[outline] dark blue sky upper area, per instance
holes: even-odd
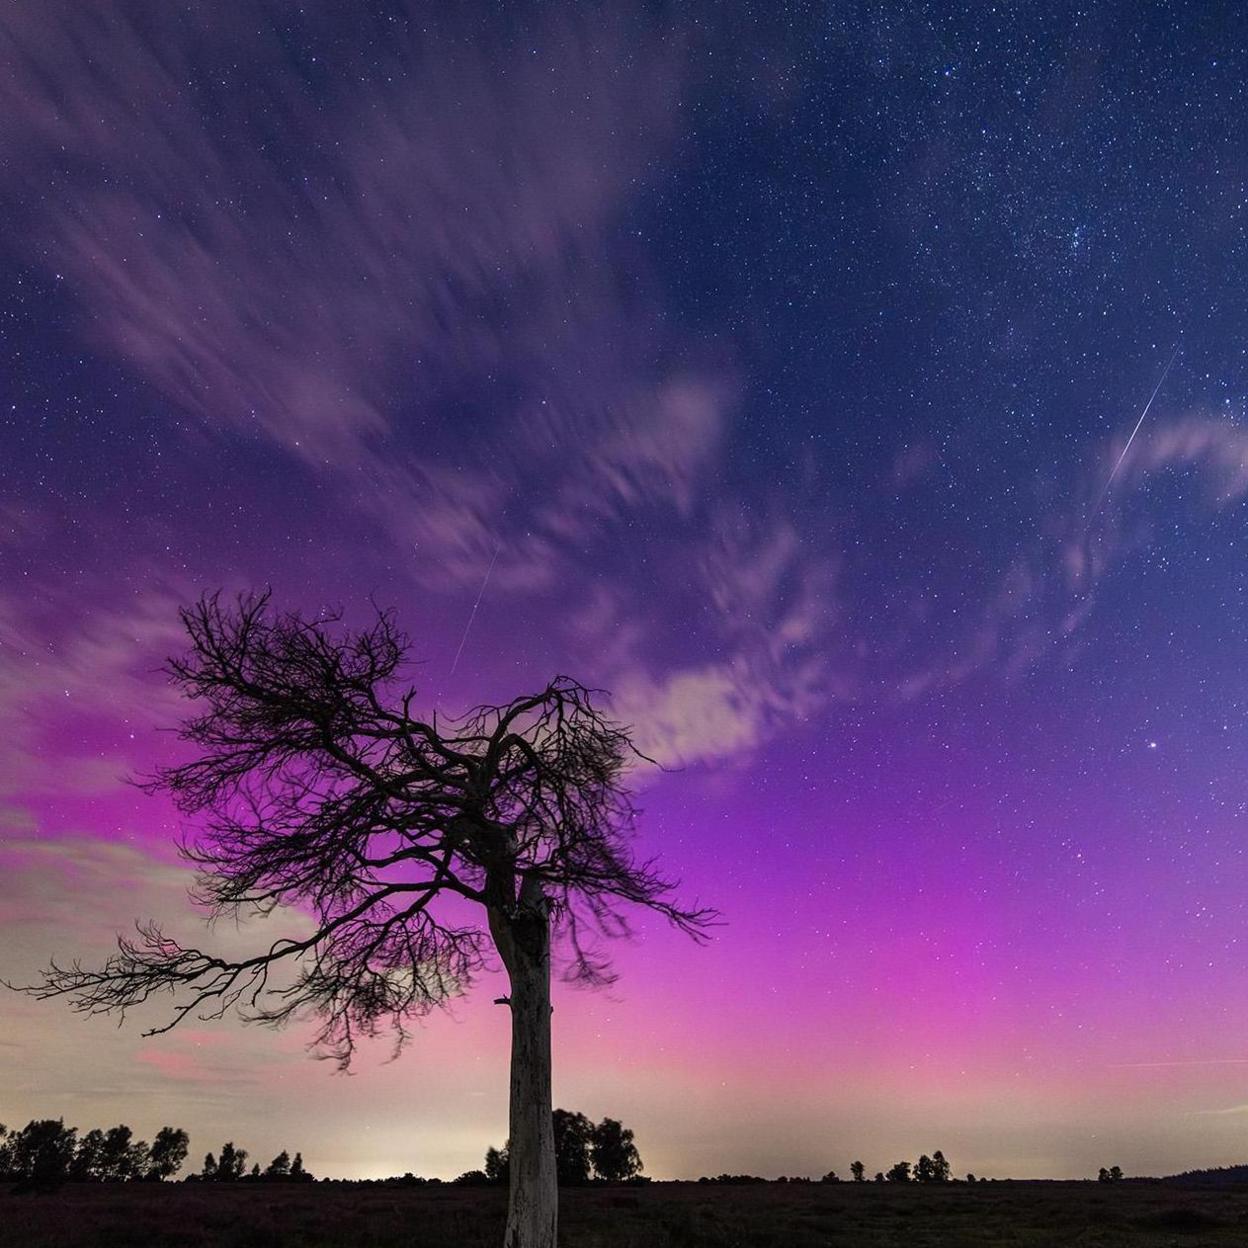
[[[442,342],[348,342],[388,423],[370,442],[471,470],[464,429],[487,460],[514,459],[507,493],[540,494],[545,467],[514,453],[513,412],[556,395],[571,410],[628,388],[632,372],[654,377],[685,368],[729,375],[737,393],[700,503],[681,514],[643,509],[615,529],[576,539],[593,566],[629,579],[718,502],[787,512],[807,540],[838,545],[859,628],[886,643],[880,662],[950,642],[960,614],[937,608],[915,630],[914,600],[980,600],[1013,561],[1039,559],[1080,531],[1108,467],[1176,345],[1182,345],[1155,412],[1237,413],[1244,382],[1243,216],[1248,200],[1242,102],[1243,24],[1233,5],[971,8],[849,5],[650,9],[601,16],[613,75],[644,82],[647,59],[671,93],[661,119],[621,107],[608,128],[624,147],[647,131],[599,223],[591,262],[577,257],[550,290],[528,268],[490,280],[442,265]],[[161,50],[182,94],[170,116],[183,127],[193,118],[221,167],[195,171],[130,149],[131,163],[17,136],[9,145],[5,198],[21,224],[6,255],[6,448],[18,493],[69,515],[87,505],[103,526],[127,516],[176,531],[188,565],[236,535],[235,559],[262,575],[265,558],[249,559],[257,516],[287,544],[316,544],[327,489],[322,472],[234,420],[212,429],[213,474],[186,447],[204,439],[202,416],[98,339],[109,308],[81,297],[42,224],[50,211],[74,220],[111,195],[178,223],[195,244],[213,250],[231,217],[261,251],[280,250],[321,199],[340,193],[360,216],[371,211],[341,167],[352,129],[327,123],[352,107],[385,108],[396,76],[420,84],[420,58],[434,53],[453,68],[438,79],[470,126],[505,142],[508,124],[472,87],[519,79],[528,60],[559,82],[576,47],[594,42],[594,23],[523,6],[482,9],[432,28],[401,5],[372,4],[347,19],[260,9],[254,23],[205,23],[194,7],[135,18],[132,42]],[[1193,519],[1193,487],[1168,479],[1120,506],[1145,513],[1152,551],[1188,610],[1239,600],[1238,518],[1222,514],[1223,542]],[[504,340],[532,317],[543,306],[544,335],[488,358],[456,342],[456,316]],[[72,97],[72,73],[41,79],[54,108]],[[442,187],[448,210],[478,211],[472,188]],[[315,287],[316,257],[303,253],[312,278],[293,294],[335,300]],[[1147,559],[1120,597],[1149,594]],[[365,538],[368,522],[343,512],[339,530]],[[480,77],[456,77],[458,59],[484,65]],[[560,107],[583,108],[571,87]]]

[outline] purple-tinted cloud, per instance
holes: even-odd
[[[78,6],[9,11],[0,20],[9,71],[0,81],[0,105],[10,119],[3,153],[45,185],[21,205],[18,245],[65,280],[85,335],[202,422],[270,440],[336,483],[350,503],[375,517],[410,555],[410,573],[427,582],[471,583],[500,544],[498,583],[522,587],[551,582],[571,541],[622,512],[666,503],[686,511],[719,440],[731,389],[715,369],[665,361],[681,343],[664,324],[639,257],[619,232],[620,219],[671,142],[683,82],[678,42],[660,27],[641,43],[619,20],[552,9],[520,53],[503,38],[462,40],[453,21],[431,22],[415,8],[378,64],[332,64],[336,108],[315,101],[279,38],[281,6],[265,6],[242,21],[235,12],[200,3],[167,14],[125,5],[85,12]],[[259,89],[268,103],[263,121],[240,102]]]

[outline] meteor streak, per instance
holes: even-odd
[[[474,602],[448,674],[453,677],[489,580],[501,546],[500,542],[496,547],[486,571],[481,588]]]
[[[1180,351],[1181,344],[1177,344],[1141,413],[1122,451],[1114,465],[1099,495],[1095,506],[1088,520],[1089,526],[1099,513],[1101,506],[1119,471],[1147,415]]]

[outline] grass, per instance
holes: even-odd
[[[730,1187],[677,1183],[566,1190],[561,1195],[561,1243],[569,1248],[996,1248],[1158,1246],[1243,1244],[1248,1241],[1248,1188],[1187,1190],[1157,1183],[999,1183],[916,1186],[861,1184]],[[396,1188],[331,1184],[286,1186],[69,1185],[52,1194],[18,1196],[0,1187],[0,1248],[389,1248],[497,1248],[501,1241],[506,1197],[498,1190],[448,1187]]]

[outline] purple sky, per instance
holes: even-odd
[[[621,980],[610,992],[561,991],[556,1010],[556,1102],[633,1126],[649,1174],[844,1172],[942,1148],[959,1174],[1085,1176],[1102,1164],[1150,1174],[1248,1160],[1246,629],[1245,239],[1244,20],[1235,14],[1109,6],[1093,22],[1063,7],[982,17],[852,3],[829,17],[707,5],[670,20],[655,6],[465,6],[457,19],[378,0],[341,19],[280,4],[46,3],[0,13],[0,592],[0,973],[19,980],[53,955],[99,956],[134,916],[198,937],[171,809],[123,780],[170,757],[181,708],[155,669],[180,643],[175,610],[206,589],[270,586],[281,605],[363,619],[370,597],[395,608],[414,641],[424,705],[452,711],[537,688],[558,671],[607,688],[644,748],[673,770],[638,772],[644,845],[727,920],[705,949],[650,923],[616,953]],[[484,982],[389,1065],[382,1045],[346,1080],[304,1056],[305,1035],[201,1024],[156,1039],[16,997],[0,1013],[0,1122],[62,1114],[75,1125],[186,1126],[196,1157],[230,1137],[261,1159],[298,1147],[315,1173],[457,1175],[506,1135],[506,1021]],[[1175,363],[1112,481],[1129,436],[1176,345]],[[217,930],[223,948],[251,948],[263,934]]]

